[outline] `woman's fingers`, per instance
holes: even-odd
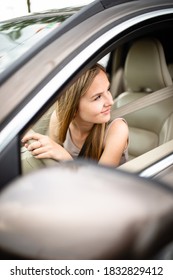
[[[33,134],[25,135],[22,140],[22,142],[26,148],[30,151],[33,156],[38,159],[49,158],[56,160],[62,160],[71,158],[70,154],[62,147],[57,143],[51,139],[47,135],[37,134],[39,133],[35,133]]]
[[[44,136],[38,133],[34,133],[32,134],[27,134],[23,137],[21,141],[23,142],[21,143],[25,143],[29,141],[30,140],[38,140],[42,137]]]
[[[33,156],[37,156],[42,154],[46,152],[47,152],[44,147],[40,147],[42,148],[37,148],[31,151],[31,152]]]
[[[35,141],[30,144],[25,144],[25,147],[30,151],[32,151],[41,147],[42,145],[40,141],[38,140],[36,141]]]

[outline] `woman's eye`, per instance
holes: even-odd
[[[101,95],[99,95],[95,97],[94,101],[95,101],[101,98]]]

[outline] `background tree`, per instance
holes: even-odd
[[[29,0],[27,0],[27,5],[29,14],[31,11],[31,1]]]

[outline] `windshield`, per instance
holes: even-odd
[[[64,13],[60,12],[55,13],[55,12],[29,16],[23,17],[2,22],[0,22],[0,43],[1,41],[0,48],[0,72],[2,72],[8,67],[23,54],[42,38],[44,37],[77,11],[80,7],[78,9],[69,11],[65,11]]]

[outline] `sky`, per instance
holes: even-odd
[[[19,16],[25,15],[28,13],[27,8],[27,0],[0,0],[0,21],[7,19],[13,18]],[[83,4],[88,4],[94,0],[30,0],[31,4],[31,12],[35,12],[56,8],[61,8],[69,6],[77,5],[79,6]]]

